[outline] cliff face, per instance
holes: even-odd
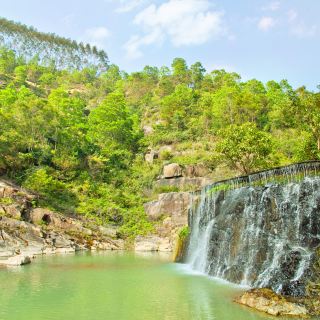
[[[8,257],[21,254],[31,255],[73,252],[80,250],[116,250],[125,248],[122,240],[118,239],[114,229],[95,226],[88,226],[88,221],[66,217],[47,209],[35,207],[36,196],[31,194],[9,182],[1,180],[0,183],[0,258]]]
[[[221,184],[219,188],[208,186],[202,190],[200,202],[196,209],[190,211],[190,225],[192,230],[188,253],[185,259],[195,269],[232,282],[257,287],[269,287],[279,293],[294,296],[302,296],[306,294],[306,288],[309,280],[315,277],[314,265],[316,260],[316,252],[320,245],[320,176],[307,176],[298,182],[290,182],[287,176],[281,183],[271,182],[253,186],[238,187],[231,190],[216,190],[223,189]]]

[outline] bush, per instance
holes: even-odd
[[[54,210],[73,213],[78,202],[76,196],[73,192],[69,190],[68,186],[63,182],[56,179],[52,174],[49,174],[46,168],[41,168],[29,173],[27,179],[24,181],[23,186],[28,189],[36,193],[40,196],[39,205],[46,206]]]
[[[185,240],[188,238],[191,232],[189,226],[185,226],[181,228],[178,235],[180,240],[184,241]]]

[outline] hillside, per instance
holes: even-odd
[[[66,215],[78,215],[93,219],[99,224],[109,224],[120,227],[120,236],[124,238],[147,234],[154,229],[154,224],[147,219],[143,205],[147,202],[156,199],[159,193],[174,191],[187,191],[197,189],[208,181],[214,181],[279,165],[284,165],[299,161],[319,159],[320,141],[320,94],[308,91],[304,86],[294,90],[286,80],[280,82],[270,81],[265,84],[255,79],[242,81],[240,75],[222,70],[206,71],[199,61],[189,67],[183,58],[175,58],[170,67],[159,68],[147,66],[141,71],[128,74],[111,63],[104,72],[93,65],[81,68],[62,68],[60,64],[50,64],[36,56],[32,58],[20,55],[6,47],[1,47],[0,54],[0,174],[38,195],[37,205],[48,208]],[[176,163],[181,173],[165,176],[163,166]],[[180,177],[179,183],[172,183],[171,177]],[[39,42],[41,37],[35,32]]]

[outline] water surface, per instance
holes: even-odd
[[[254,312],[231,301],[242,291],[238,288],[198,274],[187,273],[182,265],[170,263],[168,257],[148,254],[144,255],[139,255],[123,253],[87,254],[45,257],[38,258],[30,265],[20,268],[0,269],[0,320],[7,320],[150,320],[205,320],[209,319],[228,320],[253,320],[274,319],[263,314]]]

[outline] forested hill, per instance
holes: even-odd
[[[53,64],[55,67],[69,69],[82,69],[86,67],[95,68],[102,71],[107,69],[108,64],[108,56],[104,50],[98,50],[96,46],[92,46],[89,44],[79,43],[73,40],[61,37],[52,33],[45,33],[37,31],[35,28],[11,21],[4,18],[0,18],[0,45],[4,46],[15,51],[17,55],[27,60],[33,59],[37,59],[43,64],[49,65]]]
[[[39,33],[18,24],[13,31],[13,24],[1,19],[1,33],[8,35],[0,52],[0,173],[38,194],[41,204],[67,214],[85,215],[98,222],[120,225],[123,237],[149,232],[153,227],[145,218],[143,203],[153,198],[161,190],[154,188],[152,183],[161,173],[163,164],[173,162],[183,165],[201,164],[208,170],[210,178],[215,179],[305,160],[320,159],[320,94],[308,91],[304,86],[294,90],[287,81],[263,83],[257,80],[242,81],[240,75],[222,70],[206,71],[199,61],[190,66],[181,58],[174,59],[171,66],[161,68],[146,66],[142,71],[129,74],[121,71],[116,65],[110,65],[105,71],[99,70],[93,65],[67,68],[73,54],[63,59],[64,50],[55,52],[56,45],[61,39],[55,36],[45,38]],[[10,49],[16,48],[9,38],[21,38],[28,29],[27,39],[35,39],[35,46],[28,42],[26,53],[19,45],[16,53]],[[37,49],[51,42],[52,46],[46,53],[50,60],[58,62],[47,65],[42,58],[29,58]],[[150,150],[157,150],[159,157],[152,162],[145,162],[145,154]],[[67,41],[63,46],[77,52],[83,48]]]

